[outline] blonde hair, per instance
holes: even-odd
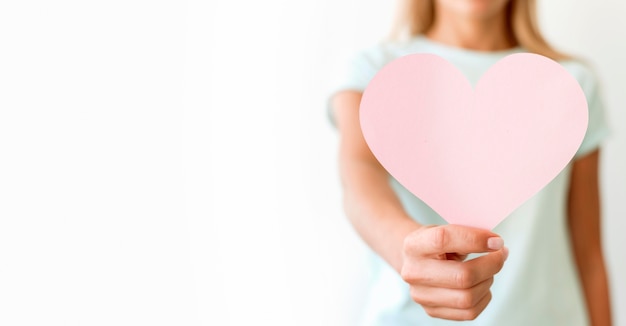
[[[571,57],[554,49],[542,36],[538,27],[536,11],[536,0],[510,0],[507,4],[507,20],[509,24],[509,31],[518,43],[528,51],[548,57],[554,60],[563,60],[570,59]],[[425,33],[432,26],[434,18],[434,0],[402,0],[393,26],[390,34],[387,39],[390,40],[400,40],[404,37],[410,37]]]

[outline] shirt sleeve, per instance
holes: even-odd
[[[333,113],[332,100],[334,95],[341,91],[348,90],[363,92],[371,79],[374,77],[378,69],[372,54],[373,48],[367,48],[353,53],[346,59],[342,63],[333,77],[326,102],[326,111],[327,117],[332,126],[336,127]]]
[[[581,158],[599,148],[602,142],[611,134],[605,109],[604,101],[602,97],[601,85],[594,72],[590,68],[578,63],[578,80],[585,94],[588,106],[588,125],[587,130],[581,145],[574,156],[574,160]]]

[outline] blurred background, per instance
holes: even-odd
[[[328,122],[325,109],[330,85],[354,52],[375,43],[389,32],[396,2],[364,0],[294,2],[283,0],[253,1],[109,1],[104,3],[65,0],[4,2],[0,5],[0,196],[0,325],[353,325],[360,314],[367,285],[366,248],[343,216],[337,162],[338,135]],[[540,24],[546,37],[561,50],[588,59],[601,79],[613,133],[602,152],[603,231],[610,276],[616,325],[626,325],[626,260],[622,251],[626,243],[621,231],[626,229],[626,97],[622,94],[626,81],[626,3],[616,0],[539,0]]]

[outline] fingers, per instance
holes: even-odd
[[[450,260],[427,259],[407,260],[403,265],[401,272],[402,278],[408,283],[424,286],[439,287],[453,289],[469,289],[486,280],[492,277],[502,269],[504,262],[507,257],[507,248],[502,249],[465,262]]]
[[[443,226],[424,227],[405,238],[404,247],[405,254],[426,256],[435,255],[440,255],[444,253],[456,253],[463,254],[489,252],[503,248],[503,240],[496,234],[487,230],[457,225],[441,225]]]
[[[466,309],[461,309],[446,307],[431,307],[425,306],[424,309],[431,317],[441,318],[460,321],[465,320],[473,320],[477,318],[482,312],[486,307],[490,301],[492,297],[491,292],[487,292],[487,294],[474,306],[470,308]]]
[[[492,284],[493,284],[494,278],[492,277],[468,289],[454,289],[425,286],[412,286],[410,292],[412,299],[423,306],[428,307],[446,307],[458,309],[469,309],[476,306],[488,293]]]
[[[414,301],[422,305],[428,314],[434,317],[456,320],[466,320],[475,319],[485,308],[491,299],[490,288],[493,282],[493,276],[501,270],[508,255],[508,249],[504,247],[502,239],[496,234],[487,230],[457,225],[423,227],[415,231],[405,238],[403,251],[404,259],[400,273],[403,279],[410,284],[411,294]],[[463,261],[469,253],[487,253],[470,261]]]

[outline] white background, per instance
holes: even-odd
[[[349,54],[380,39],[388,30],[395,4],[383,1],[158,1],[2,1],[0,10],[0,325],[351,325],[362,308],[366,277],[365,248],[342,215],[340,186],[336,167],[337,135],[325,118],[325,102],[330,82]],[[564,50],[588,59],[601,77],[614,133],[603,150],[602,173],[605,247],[610,270],[616,325],[626,325],[626,262],[621,248],[625,248],[626,184],[626,98],[622,95],[626,77],[626,20],[626,3],[616,0],[578,1],[542,0],[541,24],[549,40]]]

